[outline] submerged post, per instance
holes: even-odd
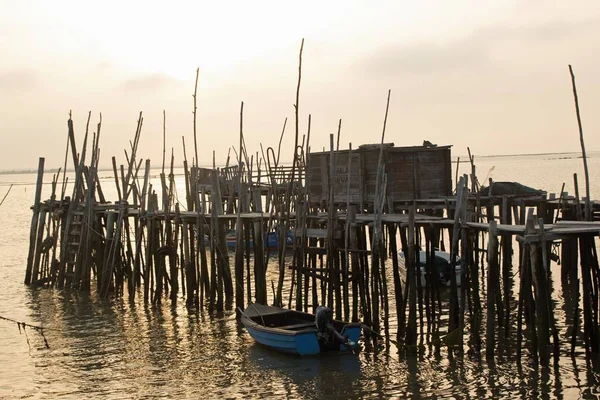
[[[30,234],[30,243],[27,264],[26,274],[24,284],[31,284],[31,278],[36,244],[37,232],[40,209],[41,193],[43,182],[43,178],[45,159],[46,158],[40,157],[39,162],[35,196]]]

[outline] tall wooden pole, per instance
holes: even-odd
[[[193,98],[194,99],[193,120],[193,128],[194,140],[195,160],[193,164],[193,165],[197,166],[199,165],[198,154],[197,142],[196,125],[196,113],[197,107],[196,103],[197,93],[197,87],[198,81],[199,69],[198,67],[196,73],[195,86]]]
[[[591,214],[591,210],[589,182],[589,177],[588,170],[586,153],[583,135],[578,98],[574,74],[571,65],[569,65],[569,70],[571,77],[574,98],[579,132],[581,146],[584,166],[585,179],[586,189],[585,212],[585,217],[587,221],[591,221],[592,217]]]
[[[40,209],[41,194],[43,181],[45,158],[40,157],[39,160],[37,181],[33,212],[30,235],[30,244],[27,262],[27,267],[26,271],[25,284],[30,284],[32,272],[34,256],[36,247],[36,242]]]
[[[162,169],[162,173],[164,174],[165,163],[166,149],[166,113],[164,109],[163,112],[163,150]],[[194,116],[195,118],[195,114],[194,112]]]
[[[380,148],[377,169],[375,194],[373,201],[374,216],[373,231],[371,246],[372,251],[371,255],[372,260],[373,292],[373,327],[377,332],[379,328],[379,288],[381,252],[382,230],[382,223],[381,216],[385,202],[385,186],[383,183],[387,181],[383,177],[384,173],[383,160],[383,150],[391,92],[389,89],[387,98],[385,114],[382,132]]]
[[[282,302],[282,294],[285,271],[285,262],[284,264],[286,242],[285,238],[287,234],[289,223],[288,223],[293,184],[295,177],[295,172],[297,160],[297,152],[299,132],[299,97],[301,81],[302,61],[302,56],[304,41],[304,39],[302,39],[299,55],[298,80],[297,85],[295,108],[295,131],[294,152],[290,181],[288,184],[284,201],[284,210],[281,211],[280,231],[279,268],[279,276],[276,297],[276,305],[281,306]]]
[[[243,205],[242,198],[242,172],[243,164],[242,160],[243,148],[243,109],[244,103],[241,101],[240,116],[240,134],[238,160],[238,171],[237,175],[238,185],[237,189],[238,193],[237,199],[238,199],[236,226],[236,237],[235,260],[235,288],[236,308],[237,310],[244,309],[244,289],[243,284],[244,266],[243,262],[244,250],[242,233],[243,235],[243,227],[241,215]],[[249,275],[247,278],[250,279]]]

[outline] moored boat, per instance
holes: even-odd
[[[434,268],[434,275],[438,277],[440,285],[445,286],[450,286],[451,282],[451,276],[450,253],[443,251],[439,251],[435,250],[434,257],[432,264]],[[421,284],[424,288],[426,284],[426,267],[427,263],[425,251],[419,251],[419,265]],[[455,272],[457,286],[461,286],[461,270],[462,263],[460,259],[456,259]],[[400,263],[400,268],[404,276],[406,276],[406,266],[404,254],[401,250],[398,254]]]
[[[281,352],[300,355],[312,355],[330,351],[347,351],[355,348],[360,337],[361,323],[350,323],[333,320],[331,309],[324,307],[318,307],[315,314],[311,314],[282,308],[257,304],[251,304],[241,313],[241,322],[252,337],[256,342],[273,349]]]

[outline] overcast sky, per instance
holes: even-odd
[[[218,163],[224,163],[229,148],[239,142],[240,104],[244,100],[244,135],[251,154],[271,146],[276,148],[285,117],[288,121],[281,159],[292,159],[294,130],[294,107],[300,43],[305,38],[300,104],[300,134],[306,134],[308,115],[312,115],[311,146],[314,152],[329,146],[329,134],[337,131],[338,120],[342,118],[341,147],[380,142],[388,88],[392,93],[385,141],[401,146],[420,145],[424,139],[442,145],[453,145],[453,156],[466,154],[467,145],[475,155],[581,151],[568,67],[571,63],[576,75],[587,151],[600,150],[600,6],[598,1],[389,1],[276,1],[210,2],[58,1],[0,1],[0,6],[0,170],[37,167],[37,158],[43,155],[49,168],[63,165],[69,109],[73,112],[78,146],[82,144],[88,112],[92,112],[91,125],[94,129],[102,112],[101,164],[109,167],[112,155],[125,164],[124,151],[134,136],[139,111],[143,111],[144,121],[138,158],[149,158],[156,168],[162,163],[163,109],[166,113],[167,151],[174,149],[177,165],[183,161],[182,136],[185,136],[188,159],[193,157],[192,97],[196,67],[200,69],[197,103],[198,152],[201,165],[211,164],[214,149]]]

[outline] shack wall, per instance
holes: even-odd
[[[343,150],[335,152],[324,152],[310,153],[307,168],[307,181],[310,203],[323,203],[329,199],[329,181],[331,180],[335,203],[341,204],[350,203],[367,207],[373,203],[376,190],[377,169],[380,153],[380,147],[370,146],[351,151]],[[452,195],[452,174],[450,146],[422,147],[400,147],[384,146],[382,162],[387,176],[386,196],[388,204],[404,202],[419,199],[437,198]],[[330,163],[331,153],[334,158],[333,171]],[[349,164],[349,154],[351,159]]]

